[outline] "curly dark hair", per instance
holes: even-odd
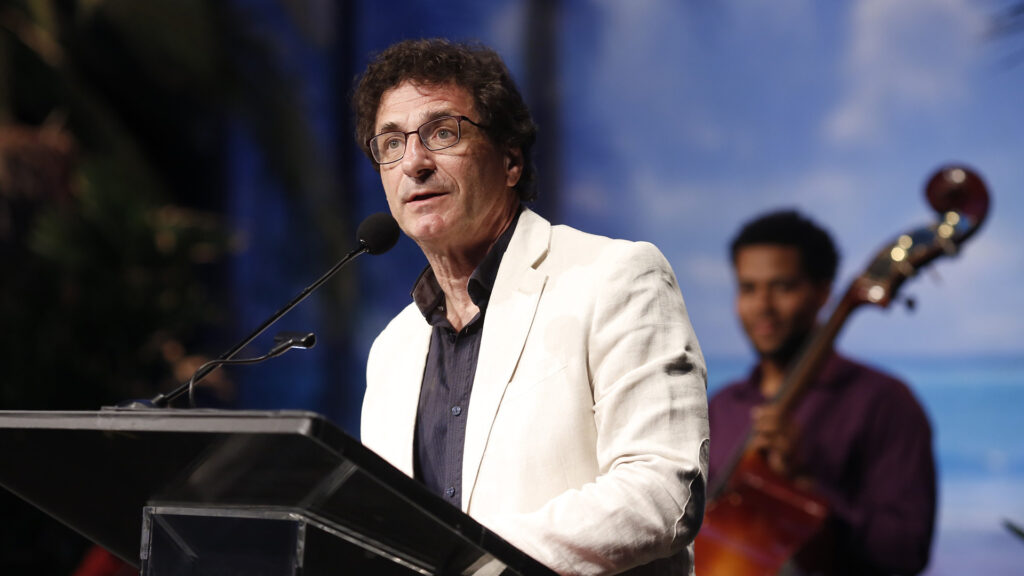
[[[505,64],[494,50],[477,44],[453,43],[443,39],[418,39],[398,42],[376,55],[358,81],[352,102],[356,120],[356,139],[365,154],[373,161],[367,142],[373,135],[379,106],[384,92],[406,81],[431,85],[454,84],[471,92],[479,118],[475,118],[493,143],[502,150],[521,149],[523,158],[523,170],[515,189],[522,202],[536,199],[533,183],[534,169],[530,152],[536,137],[536,128],[529,111]]]
[[[830,283],[834,280],[839,260],[839,253],[828,232],[814,222],[794,210],[781,210],[765,214],[746,223],[731,243],[732,262],[736,263],[739,250],[745,247],[755,245],[779,245],[795,247],[800,251],[802,269],[813,281],[821,283]]]

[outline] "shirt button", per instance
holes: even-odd
[[[448,497],[453,497],[455,493],[455,488],[453,487],[447,487],[445,490],[445,495]]]
[[[462,408],[459,406],[455,406],[451,407],[451,414],[454,416],[459,416],[462,412]]]

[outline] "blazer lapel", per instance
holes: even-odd
[[[413,325],[406,340],[406,351],[409,359],[393,363],[393,382],[401,384],[404,388],[398,391],[388,400],[394,417],[392,433],[386,436],[394,441],[389,451],[391,464],[411,477],[414,475],[414,461],[413,457],[415,429],[420,392],[430,341],[431,329],[417,310]]]
[[[493,423],[506,388],[514,373],[534,320],[536,310],[548,276],[534,268],[548,251],[551,225],[546,220],[525,208],[499,268],[485,316],[482,339],[470,402],[463,456],[462,481],[462,508],[468,511],[479,469]]]

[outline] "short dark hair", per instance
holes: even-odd
[[[748,246],[761,245],[779,245],[795,247],[800,253],[802,270],[815,282],[830,283],[834,280],[839,260],[839,254],[832,239],[826,230],[794,210],[781,210],[762,215],[746,223],[731,243],[731,255],[734,266],[740,249]]]
[[[476,110],[481,116],[472,120],[483,126],[486,134],[493,143],[503,150],[521,149],[523,158],[523,169],[515,189],[521,201],[531,201],[537,197],[533,187],[534,169],[530,152],[536,137],[536,128],[529,111],[505,64],[494,50],[478,44],[452,43],[443,39],[418,39],[398,42],[376,55],[358,81],[353,98],[353,107],[356,118],[356,139],[366,155],[373,160],[366,141],[373,136],[380,103],[384,92],[406,81],[431,85],[454,84],[467,90],[473,97]]]

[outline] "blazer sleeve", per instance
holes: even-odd
[[[480,519],[489,528],[561,574],[612,574],[674,554],[686,574],[692,571],[692,543],[703,519],[709,443],[705,365],[674,274],[664,257],[652,244],[619,242],[601,257],[602,270],[592,285],[591,304],[586,358],[593,398],[593,418],[597,433],[596,451],[600,474],[594,481],[556,496],[535,512]]]

